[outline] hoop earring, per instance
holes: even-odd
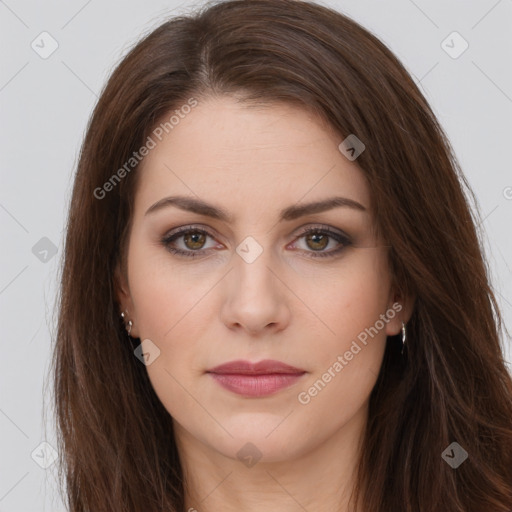
[[[406,325],[403,321],[402,323],[402,330],[401,328],[402,334],[402,346],[401,355],[402,353],[403,355],[406,342],[407,335],[406,334]]]

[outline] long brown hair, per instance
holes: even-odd
[[[170,19],[143,38],[120,63],[107,82],[91,118],[82,147],[70,205],[60,291],[53,373],[61,472],[70,511],[182,511],[184,506],[183,476],[172,432],[172,419],[155,394],[144,367],[132,352],[141,340],[127,340],[115,296],[115,274],[118,263],[124,266],[137,176],[136,164],[114,182],[111,177],[143,146],[157,123],[191,99],[214,94],[236,94],[255,102],[286,102],[315,111],[339,133],[341,140],[354,133],[367,147],[356,161],[368,180],[378,229],[390,247],[390,268],[397,287],[417,298],[408,327],[405,357],[400,354],[398,337],[389,337],[380,374],[370,397],[370,407],[355,496],[365,512],[509,512],[512,508],[512,380],[505,364],[500,340],[501,318],[489,281],[474,199],[447,139],[427,102],[403,66],[383,43],[348,17],[313,3],[290,0],[234,0],[208,5],[195,14]],[[441,455],[454,441],[468,452],[468,459],[454,470]]]

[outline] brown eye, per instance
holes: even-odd
[[[206,241],[206,235],[201,232],[190,232],[187,234],[183,235],[183,240],[186,247],[192,250],[197,250],[202,248]]]
[[[191,257],[191,258],[203,256],[209,251],[214,249],[213,245],[210,247],[206,246],[209,238],[214,240],[214,236],[205,230],[190,226],[186,226],[171,234],[164,236],[161,240],[162,245],[171,253],[181,256]]]
[[[338,255],[346,248],[352,245],[351,239],[347,235],[342,232],[334,231],[328,226],[320,226],[316,227],[310,227],[304,230],[298,238],[303,246],[298,248],[307,256],[313,258],[324,257],[330,257]],[[330,244],[335,246],[330,250],[326,250]]]
[[[314,250],[322,250],[326,248],[329,242],[329,237],[324,234],[316,233],[308,234],[305,238],[307,244],[310,249]]]

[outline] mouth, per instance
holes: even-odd
[[[265,360],[255,363],[247,361],[238,360],[223,364],[211,369],[206,372],[220,385],[227,390],[246,397],[259,397],[271,395],[296,383],[307,371],[286,364],[279,361],[269,360]]]

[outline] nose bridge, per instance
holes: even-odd
[[[238,286],[242,286],[246,288],[245,292],[254,290],[254,294],[264,293],[268,292],[268,287],[273,286],[274,276],[270,269],[275,266],[273,250],[268,243],[269,237],[263,240],[264,236],[259,237],[259,242],[254,236],[248,236],[236,247],[234,280]]]
[[[285,304],[285,295],[280,282],[274,274],[279,272],[275,253],[266,242],[261,243],[252,237],[246,237],[236,248],[237,253],[233,257],[233,268],[227,277],[229,281],[226,290],[225,302],[222,308],[222,319],[226,325],[242,327],[253,335],[270,326],[276,329],[282,329],[286,326],[290,319],[289,305]],[[266,237],[267,242],[272,237]]]

